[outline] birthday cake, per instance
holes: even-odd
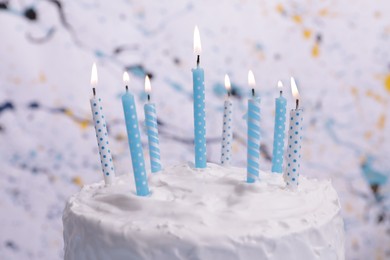
[[[329,181],[320,181],[301,177],[299,191],[286,190],[282,174],[260,172],[260,180],[255,183],[246,183],[246,169],[219,166],[210,163],[206,169],[198,170],[186,165],[173,166],[155,174],[149,174],[150,195],[145,197],[135,195],[132,175],[123,175],[115,178],[111,185],[107,186],[102,182],[84,186],[80,192],[71,197],[67,204],[63,214],[65,253],[65,260],[102,259],[157,259],[161,260],[190,259],[243,259],[247,260],[256,259],[300,259],[344,259],[344,231],[338,196]]]

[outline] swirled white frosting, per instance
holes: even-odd
[[[139,197],[134,194],[132,176],[128,175],[117,177],[111,186],[105,187],[103,182],[86,186],[69,200],[63,215],[65,248],[65,259],[162,259],[225,259],[344,259],[344,237],[343,222],[339,214],[340,207],[337,194],[329,181],[320,181],[301,178],[299,192],[287,191],[281,175],[261,172],[261,181],[251,184],[245,183],[246,169],[234,168],[226,168],[213,164],[209,164],[206,170],[195,170],[186,165],[170,167],[159,173],[149,175],[149,183],[152,194],[148,197]]]

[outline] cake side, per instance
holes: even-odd
[[[134,194],[130,176],[118,176],[112,186],[106,187],[101,183],[86,186],[69,200],[63,215],[64,227],[65,259],[120,259],[124,258],[145,259],[313,259],[344,259],[343,234],[343,223],[339,213],[340,208],[337,195],[330,182],[302,179],[299,193],[284,190],[284,182],[280,174],[261,173],[261,182],[250,184],[245,183],[245,170],[237,168],[224,168],[210,163],[205,171],[199,171],[183,165],[168,168],[161,173],[148,176],[152,190],[151,197],[139,197]]]

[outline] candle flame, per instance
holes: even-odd
[[[201,53],[201,44],[200,35],[199,31],[198,26],[195,26],[194,33],[194,52],[196,55],[200,55]]]
[[[151,92],[151,83],[148,75],[146,75],[145,80],[145,92],[148,94],[152,93]]]
[[[252,71],[253,70],[249,70],[248,75],[248,83],[250,87],[255,87],[256,84],[254,75]]]
[[[277,84],[278,87],[281,91],[283,87],[283,83],[279,80]]]
[[[294,78],[292,76],[291,79],[291,88],[293,97],[297,100],[301,99],[300,98],[299,91],[298,91],[296,83]]]
[[[231,84],[229,76],[226,74],[225,75],[225,87],[228,92],[231,90]]]
[[[98,79],[97,68],[95,63],[94,62],[92,66],[91,77],[91,84],[93,87],[97,87],[96,86],[98,82]]]
[[[129,81],[129,74],[125,71],[123,74],[123,81],[125,85],[128,85]]]

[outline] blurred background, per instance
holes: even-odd
[[[346,259],[390,259],[390,184],[390,123],[390,3],[386,1],[351,0],[341,1],[244,1],[167,1],[23,0],[0,1],[0,214],[0,259],[59,259],[63,258],[62,215],[66,200],[85,184],[102,180],[98,153],[89,102],[91,96],[90,75],[92,62],[97,62],[99,79],[97,91],[102,98],[117,175],[132,173],[120,95],[124,92],[122,73],[127,70],[131,77],[129,87],[136,97],[140,124],[144,122],[143,105],[146,100],[143,83],[145,73],[152,76],[152,98],[157,107],[163,165],[193,161],[192,81],[191,68],[195,66],[196,57],[193,53],[193,32],[195,24],[199,26],[203,48],[201,63],[205,70],[207,117],[208,161],[219,163],[223,105],[225,93],[223,84],[224,74],[229,73],[233,86],[234,121],[233,165],[244,167],[246,158],[246,129],[244,117],[249,89],[247,85],[247,71],[253,69],[257,83],[257,92],[262,96],[262,149],[261,168],[269,171],[272,152],[274,100],[278,95],[276,81],[283,80],[289,109],[294,106],[288,77],[295,76],[301,95],[301,105],[304,109],[303,175],[312,178],[331,179],[340,197],[346,232]],[[143,144],[147,145],[145,132],[142,128]],[[149,159],[146,148],[144,158]]]

